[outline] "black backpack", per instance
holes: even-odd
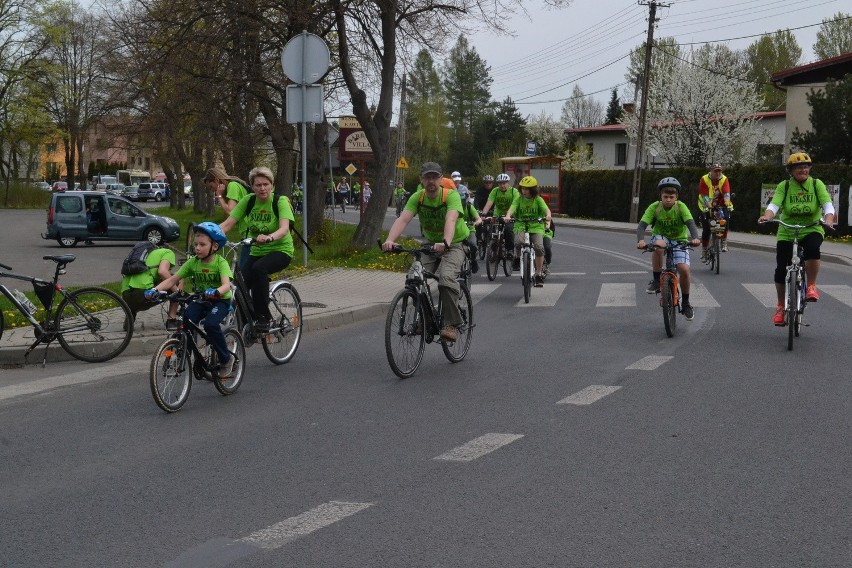
[[[122,263],[121,274],[127,276],[137,275],[143,273],[150,268],[146,265],[146,260],[149,254],[158,248],[149,241],[143,241],[135,244],[130,252]]]

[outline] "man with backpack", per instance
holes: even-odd
[[[457,326],[463,322],[458,306],[460,288],[457,279],[465,258],[463,243],[469,235],[469,230],[462,216],[463,210],[461,199],[457,191],[441,187],[441,167],[435,162],[426,162],[421,168],[420,180],[422,185],[409,199],[399,218],[394,222],[382,247],[386,251],[391,251],[408,224],[417,214],[426,240],[433,244],[434,256],[427,256],[422,261],[424,269],[437,274],[439,293],[441,297],[443,326],[439,334],[442,340],[452,342],[458,339]]]
[[[134,322],[138,313],[159,304],[147,300],[144,296],[144,292],[152,288],[158,283],[172,276],[170,271],[176,262],[175,253],[170,249],[165,247],[159,248],[146,240],[135,244],[123,262],[121,271],[122,275],[121,292],[123,298],[130,308]],[[179,304],[171,303],[169,307],[166,329],[171,330],[177,329],[177,323],[176,316]]]

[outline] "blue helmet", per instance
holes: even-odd
[[[205,221],[194,226],[194,230],[203,232],[209,236],[213,242],[215,242],[221,249],[227,242],[227,238],[217,223]]]

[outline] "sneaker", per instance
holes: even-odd
[[[549,269],[549,264],[545,263],[543,268],[543,272],[542,277],[545,278],[550,274]]]
[[[724,252],[728,252],[728,247],[727,240],[722,240],[721,251]]]
[[[174,318],[168,318],[165,324],[165,327],[167,331],[175,331],[177,330],[179,326],[178,324],[178,320]]]
[[[259,334],[264,334],[269,331],[270,323],[268,319],[264,317],[258,317],[255,321],[254,327],[256,332]]]
[[[544,282],[544,278],[540,275],[536,275],[535,278],[535,282],[534,286],[538,288],[543,287]]]
[[[705,260],[707,258],[708,250],[707,248],[703,248],[701,254],[701,260]]]
[[[217,369],[217,375],[220,380],[222,380],[228,377],[232,374],[233,368],[235,362],[235,358],[233,355],[224,363],[220,363]]]
[[[785,310],[783,304],[779,304],[776,308],[773,318],[773,322],[775,326],[786,326],[785,317]]]
[[[445,341],[452,342],[456,341],[458,338],[458,333],[456,327],[451,325],[446,325],[440,332],[440,338]]]
[[[649,294],[655,294],[660,292],[659,283],[657,280],[651,280],[648,285],[645,291]]]
[[[520,260],[519,258],[515,258],[513,259],[512,260],[512,270],[515,271],[520,271]]]
[[[694,311],[693,307],[689,304],[684,304],[682,307],[681,312],[685,317],[689,321],[693,320],[694,316]]]
[[[474,257],[471,261],[471,272],[474,274],[478,272],[479,268],[478,262],[477,258]]]
[[[819,299],[819,294],[816,288],[816,284],[808,284],[806,291],[806,302],[817,302]]]

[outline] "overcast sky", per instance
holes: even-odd
[[[543,8],[541,0],[528,0],[529,18],[520,14],[513,18],[511,26],[517,37],[500,37],[485,33],[467,34],[468,41],[491,68],[492,98],[500,102],[510,95],[523,115],[538,114],[543,110],[558,120],[565,99],[570,97],[574,84],[606,105],[613,87],[617,87],[622,103],[632,99],[632,89],[624,84],[629,52],[646,40],[649,7],[634,0],[573,0],[570,7],[557,10]],[[737,50],[744,49],[764,34],[783,29],[790,29],[802,49],[802,64],[815,60],[812,48],[821,21],[839,12],[852,13],[852,3],[845,0],[671,0],[668,7],[659,7],[657,11],[658,22],[654,38],[672,36],[687,50],[689,45],[720,41]]]

